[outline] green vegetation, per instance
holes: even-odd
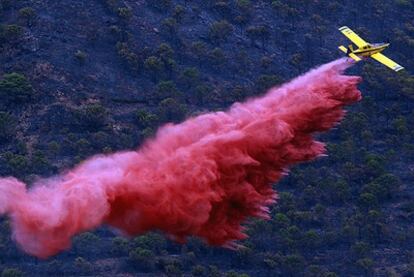
[[[211,26],[209,32],[209,37],[211,41],[218,44],[226,41],[231,33],[232,33],[233,29],[232,25],[227,22],[226,20],[221,20],[223,21],[214,22]]]
[[[19,26],[14,24],[8,25],[0,24],[0,42],[2,43],[6,42],[9,43],[13,43],[17,41],[23,34],[23,28]]]
[[[21,103],[26,102],[32,99],[34,95],[34,91],[31,85],[24,75],[17,73],[13,72],[13,73],[3,75],[3,79],[0,82],[0,96],[2,100],[3,98],[3,103],[9,103],[7,104],[16,103]]]
[[[88,128],[93,130],[97,130],[103,127],[107,124],[108,120],[108,113],[105,107],[100,104],[96,103],[94,104],[89,104],[81,106],[76,112],[77,120],[79,125],[83,127]]]
[[[12,137],[15,133],[16,127],[16,120],[13,116],[6,112],[0,112],[0,143],[3,143],[11,139]]]
[[[131,238],[114,236],[106,227],[73,238],[73,247],[53,260],[33,260],[16,249],[6,220],[0,220],[0,276],[45,275],[56,276],[118,275],[217,276],[376,276],[414,276],[414,240],[412,192],[414,153],[414,78],[410,69],[414,67],[414,19],[413,2],[400,0],[354,2],[334,1],[253,1],[249,0],[177,1],[168,0],[132,1],[108,0],[87,2],[78,0],[57,2],[44,9],[33,1],[0,0],[0,170],[1,176],[14,176],[29,182],[67,170],[92,155],[137,148],[164,124],[211,111],[225,110],[235,102],[253,98],[315,66],[341,57],[333,42],[348,43],[334,28],[346,23],[368,40],[388,40],[393,43],[387,54],[408,69],[397,74],[370,61],[358,64],[349,70],[349,74],[362,75],[363,101],[349,108],[343,122],[331,132],[316,137],[327,144],[328,156],[309,163],[298,165],[276,187],[280,200],[271,208],[271,220],[253,220],[246,224],[249,239],[241,241],[242,247],[236,251],[208,246],[192,237],[183,245],[173,242],[162,233],[147,233]]]
[[[36,12],[33,8],[29,7],[24,7],[26,8],[21,8],[19,11],[19,16],[27,25],[31,26],[37,15]]]
[[[22,271],[16,268],[7,268],[2,271],[1,277],[23,277],[24,275]]]

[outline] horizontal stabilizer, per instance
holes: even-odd
[[[360,58],[356,55],[352,53],[351,53],[347,55],[353,59],[358,62],[359,61],[361,61],[361,58]]]
[[[342,45],[338,47],[339,49],[345,53],[347,53],[347,48],[344,46]]]

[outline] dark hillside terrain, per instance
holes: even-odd
[[[237,251],[208,247],[195,238],[184,245],[173,243],[157,232],[128,240],[105,228],[76,236],[71,249],[49,260],[39,260],[21,253],[12,241],[7,217],[0,222],[0,277],[19,276],[355,276],[414,276],[414,75],[414,1],[408,0],[329,1],[284,0],[269,1],[230,0],[226,1],[118,0],[42,0],[0,0],[0,176],[17,176],[29,182],[64,171],[91,155],[136,148],[166,122],[179,122],[191,115],[228,108],[232,103],[257,95],[318,65],[342,57],[337,45],[350,44],[336,28],[346,25],[371,42],[391,41],[391,46],[384,53],[405,67],[405,71],[396,73],[371,60],[361,62],[350,69],[348,73],[361,75],[364,80],[360,87],[365,99],[351,107],[343,123],[330,133],[321,136],[328,143],[329,157],[293,168],[291,174],[277,185],[281,200],[273,208],[271,221],[255,221],[249,224],[250,239],[242,242],[245,247]]]

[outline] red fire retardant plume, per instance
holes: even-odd
[[[28,191],[25,184],[12,177],[0,179],[0,213],[10,216],[14,238],[24,251],[37,257],[46,258],[70,247],[71,238],[78,233],[108,224],[130,235],[139,235],[151,230],[160,230],[180,241],[184,241],[187,236],[194,235],[202,238],[211,245],[231,245],[233,241],[246,238],[241,225],[250,217],[269,218],[268,208],[276,199],[276,193],[271,186],[286,173],[288,167],[299,162],[308,161],[324,154],[325,145],[312,139],[312,133],[328,130],[344,116],[343,106],[359,100],[361,95],[357,88],[361,77],[341,75],[350,64],[344,58],[322,66],[278,88],[272,89],[263,97],[232,106],[229,111],[201,115],[177,125],[168,125],[161,128],[154,139],[148,140],[140,150],[92,157],[66,174],[37,182]]]

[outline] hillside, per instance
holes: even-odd
[[[0,276],[160,276],[363,276],[414,276],[414,188],[414,132],[411,128],[414,123],[414,2],[409,0],[364,1],[345,4],[338,1],[260,1],[238,0],[221,1],[123,0],[56,1],[0,0],[0,176],[17,176],[28,183],[66,170],[92,155],[136,148],[166,122],[179,122],[190,116],[205,112],[225,109],[235,102],[265,93],[267,89],[290,79],[318,65],[342,57],[337,45],[349,43],[336,28],[346,24],[370,42],[391,41],[391,46],[384,53],[406,67],[406,71],[395,73],[372,60],[357,64],[348,73],[361,75],[364,80],[360,87],[364,97],[362,101],[351,107],[344,122],[330,133],[320,136],[328,143],[329,157],[293,168],[291,174],[275,186],[280,193],[280,200],[273,208],[271,221],[255,221],[248,225],[250,238],[243,242],[246,248],[236,251],[208,247],[195,238],[184,245],[173,243],[157,232],[128,240],[105,228],[76,236],[73,248],[48,261],[39,260],[23,254],[12,241],[7,219],[3,218],[0,228]]]

